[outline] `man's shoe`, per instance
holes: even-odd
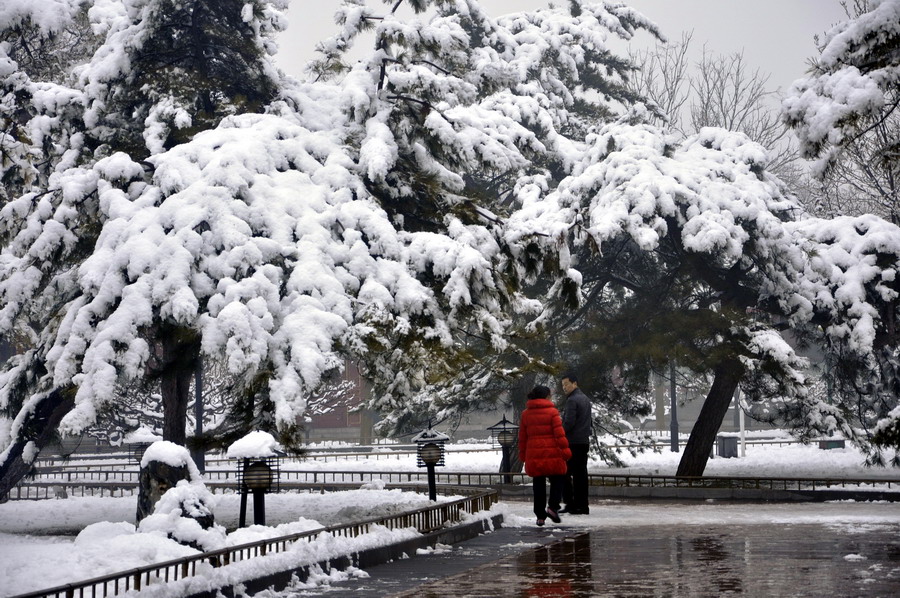
[[[548,517],[555,523],[560,523],[561,521],[560,517],[556,511],[550,508],[547,508],[546,511]]]
[[[588,515],[589,513],[589,509],[574,509],[569,511],[570,514],[575,515]]]
[[[538,518],[536,522],[537,526],[544,526],[545,524],[545,519],[541,518]]]
[[[562,514],[571,513],[568,506],[565,506],[558,510],[558,514]]]

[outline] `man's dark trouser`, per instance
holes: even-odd
[[[543,519],[547,517],[546,510],[548,506],[555,511],[559,511],[565,480],[565,475],[555,475],[551,476],[538,476],[533,478],[534,510],[535,514],[539,519]],[[549,505],[547,501],[546,482],[547,477],[550,481],[550,488]]]
[[[564,487],[563,500],[566,504],[566,510],[571,513],[589,512],[588,497],[588,482],[587,465],[589,444],[570,444],[572,455],[571,459],[567,462],[567,482]]]

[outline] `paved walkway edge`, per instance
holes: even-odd
[[[295,577],[302,582],[308,580],[310,568],[317,567],[326,573],[334,570],[343,571],[352,566],[363,569],[401,558],[415,558],[416,551],[421,548],[433,547],[437,544],[453,544],[471,539],[492,529],[502,527],[503,515],[496,515],[489,518],[440,530],[398,543],[365,550],[353,554],[301,566],[255,579],[245,580],[236,586],[223,587],[190,595],[186,598],[233,598],[247,594],[253,594],[268,589],[279,591],[290,585]]]
[[[849,489],[795,490],[756,489],[746,488],[701,488],[679,487],[600,487],[591,495],[608,498],[657,498],[703,500],[722,500],[788,502],[820,502],[838,500],[871,501],[899,501],[900,495],[896,492],[872,491],[858,491]]]
[[[589,486],[589,493],[591,497],[618,499],[666,499],[689,500],[720,500],[778,502],[819,502],[849,500],[861,502],[874,501],[900,502],[900,491],[869,491],[846,488],[842,489],[792,490],[742,488],[721,488],[646,486]],[[532,496],[531,486],[499,485],[493,487],[500,491],[502,500],[526,500]]]

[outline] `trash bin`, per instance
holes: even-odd
[[[735,436],[717,435],[718,445],[718,453],[720,457],[727,458],[734,458],[738,457],[738,438]]]

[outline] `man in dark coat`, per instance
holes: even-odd
[[[591,401],[578,387],[578,378],[574,373],[568,372],[562,378],[562,389],[567,396],[562,417],[563,425],[572,455],[567,464],[567,482],[564,489],[564,501],[567,506],[560,512],[574,514],[589,514],[587,461],[590,439],[592,434]]]

